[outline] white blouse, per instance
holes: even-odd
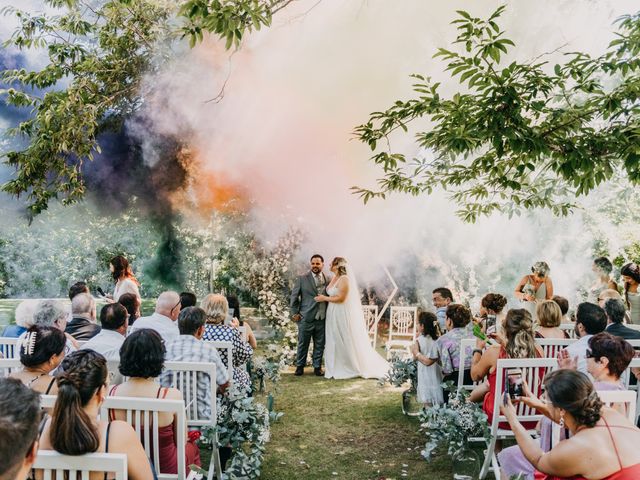
[[[139,291],[138,286],[135,281],[125,277],[124,279],[119,280],[116,283],[113,295],[113,300],[117,302],[119,300],[120,296],[126,293],[131,293],[136,295],[140,300],[140,295]]]

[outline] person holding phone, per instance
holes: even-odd
[[[524,456],[535,467],[535,480],[637,480],[640,476],[640,450],[636,447],[640,439],[640,430],[623,415],[614,409],[603,406],[593,385],[586,375],[575,370],[561,369],[549,373],[544,380],[547,401],[539,400],[526,388],[520,400],[570,431],[571,436],[557,444],[545,454],[537,439],[531,437],[524,426],[518,421],[516,411],[510,397],[506,397],[501,409],[515,435],[517,443]]]
[[[506,338],[492,333],[491,338],[495,340],[497,344],[486,348],[486,342],[476,339],[476,347],[473,351],[471,367],[471,376],[474,381],[480,381],[487,377],[488,389],[483,399],[483,409],[491,423],[493,417],[494,397],[503,393],[495,391],[497,362],[500,359],[540,358],[544,355],[541,347],[535,341],[533,327],[533,321],[529,312],[524,309],[510,309],[507,314],[503,326]],[[535,422],[529,427],[534,428]]]

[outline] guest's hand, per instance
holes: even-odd
[[[234,317],[231,322],[231,326],[235,328],[237,328],[241,325],[240,324],[238,319]]]
[[[411,345],[411,352],[413,356],[413,357],[415,360],[420,353],[419,346],[417,342],[413,342]]]
[[[504,337],[498,333],[497,332],[493,332],[489,334],[488,333],[488,337],[495,341],[498,344],[502,346],[506,346],[506,341]]]
[[[537,299],[532,295],[528,294],[524,294],[526,295],[523,295],[523,300],[528,301],[534,301]]]
[[[299,322],[302,318],[303,317],[299,314],[296,314],[291,317],[294,322]]]
[[[558,364],[560,369],[566,369],[577,370],[578,357],[570,357],[569,352],[565,349],[558,352],[557,358]]]
[[[313,298],[317,302],[328,302],[330,298],[324,295],[319,295]]]
[[[517,415],[516,410],[514,406],[508,393],[504,393],[503,396],[503,401],[500,405],[500,411],[502,415],[504,415],[509,423],[512,424],[512,422],[517,421]],[[506,399],[506,404],[505,402]]]
[[[486,342],[476,337],[476,349],[480,350],[484,350],[486,346]]]

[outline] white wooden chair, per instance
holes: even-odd
[[[563,331],[567,332],[570,338],[576,338],[575,331],[575,323],[571,322],[569,323],[561,323],[559,327]]]
[[[165,370],[172,372],[171,382],[170,386],[181,391],[186,405],[186,411],[187,425],[196,427],[209,426],[215,430],[217,422],[216,393],[217,389],[216,376],[216,365],[212,363],[196,362],[177,362],[167,361],[165,364]],[[198,407],[199,403],[197,392],[198,377],[202,375],[209,375],[210,395],[211,402],[210,409],[210,415],[207,419],[200,416]],[[209,480],[213,478],[214,472],[219,480],[221,479],[221,463],[216,436],[216,443],[213,447],[212,456],[212,460],[208,475]]]
[[[476,343],[476,339],[475,338],[471,339],[462,339],[460,349],[460,361],[459,365],[463,368],[459,368],[457,389],[459,390],[463,389],[471,391],[478,385],[478,382],[474,382],[471,384],[464,384],[464,368],[465,362],[468,357],[472,355],[472,351],[475,347]]]
[[[0,358],[10,359],[15,358],[19,358],[18,338],[12,337],[0,337]]]
[[[208,342],[216,348],[221,358],[222,359],[226,358],[226,361],[228,377],[232,382],[233,376],[233,346],[232,342],[226,341],[214,341],[208,340]]]
[[[76,456],[63,455],[57,452],[48,450],[39,450],[33,466],[34,469],[43,470],[43,480],[64,480],[65,478],[76,480],[79,474],[82,480],[90,480],[90,472],[103,473],[110,473],[114,475],[116,480],[127,480],[128,476],[127,471],[127,456],[124,454],[102,453],[95,453]]]
[[[542,348],[545,358],[556,358],[559,352],[564,349],[571,344],[578,340],[574,338],[567,339],[549,338],[536,338],[535,340],[538,345]]]
[[[125,421],[132,426],[141,440],[147,455],[152,461],[156,469],[158,480],[183,480],[187,474],[187,468],[185,461],[186,427],[185,405],[182,400],[152,399],[133,397],[119,397],[115,396],[106,398],[101,407],[100,415],[101,419],[109,419],[109,410],[124,410],[126,417]],[[177,474],[171,474],[160,472],[159,438],[159,429],[158,425],[159,413],[166,413],[174,415],[177,419],[174,425],[177,450]]]
[[[8,359],[0,359],[0,378],[9,377],[13,372],[19,371],[23,369],[23,367],[19,360],[14,358]]]
[[[506,422],[506,418],[500,414],[500,405],[503,400],[503,389],[506,370],[513,369],[520,369],[522,373],[522,379],[526,382],[533,393],[538,395],[545,375],[557,367],[557,360],[549,358],[537,358],[533,359],[499,359],[497,363],[494,404],[494,415],[490,426],[491,432],[479,478],[483,480],[491,470],[496,480],[500,480],[500,471],[495,450],[495,444],[498,439],[513,438],[513,431],[498,428],[501,422]],[[515,405],[518,421],[523,422],[539,421],[542,417],[537,411],[527,406],[523,402],[519,402]]]
[[[387,358],[391,358],[393,354],[399,352],[404,356],[410,355],[410,347],[416,336],[417,320],[417,307],[405,306],[391,306],[390,311],[389,338],[386,344],[387,354]]]
[[[375,349],[377,341],[378,317],[378,305],[362,305],[363,313],[365,324],[369,337],[371,344]]]

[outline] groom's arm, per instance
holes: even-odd
[[[300,305],[301,283],[301,277],[297,277],[292,290],[290,300],[290,311],[292,317],[300,315]]]

